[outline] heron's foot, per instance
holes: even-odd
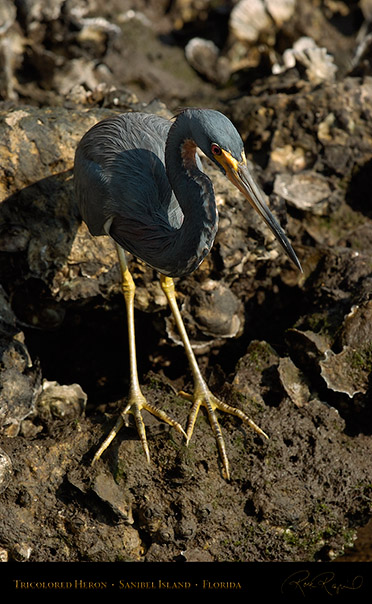
[[[258,426],[244,413],[239,409],[231,406],[223,402],[213,395],[204,383],[200,388],[197,387],[192,395],[182,391],[178,394],[193,403],[189,416],[187,429],[186,433],[187,445],[191,438],[198,413],[201,406],[206,408],[210,424],[216,439],[223,467],[222,472],[225,479],[229,480],[230,476],[229,463],[222,433],[215,411],[219,410],[236,416],[262,436],[268,438],[264,431]]]
[[[101,456],[111,443],[125,423],[129,414],[133,415],[137,429],[147,461],[150,462],[150,456],[145,427],[141,411],[144,409],[159,419],[167,423],[174,428],[186,438],[186,434],[181,425],[176,421],[170,417],[162,410],[147,402],[141,392],[136,392],[135,394],[131,394],[129,398],[129,402],[120,414],[115,425],[110,432],[95,454],[92,463],[94,464]]]

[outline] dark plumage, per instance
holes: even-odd
[[[204,173],[195,151],[197,146],[225,173],[225,169],[210,150],[213,143],[230,153],[237,162],[242,162],[244,152],[242,140],[232,123],[221,113],[210,110],[188,110],[180,113],[174,123],[155,115],[140,113],[127,113],[107,119],[97,124],[84,136],[77,149],[75,163],[75,190],[81,214],[93,235],[109,234],[122,247],[165,275],[178,277],[189,274],[196,269],[212,247],[217,230],[218,219],[212,183]],[[279,226],[282,237],[287,241]]]

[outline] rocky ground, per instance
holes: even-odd
[[[8,2],[0,8],[2,74],[0,80],[0,271],[1,279],[0,350],[0,551],[2,560],[40,562],[78,561],[213,562],[371,560],[370,526],[372,489],[371,386],[372,352],[372,224],[370,179],[372,160],[371,2],[366,1],[228,2],[191,1],[153,2],[108,0]],[[72,165],[76,146],[84,132],[97,121],[118,111],[147,111],[170,117],[178,107],[191,105],[218,108],[233,120],[243,137],[247,155],[275,213],[283,224],[303,266],[302,275],[284,257],[267,229],[246,206],[239,193],[204,159],[205,170],[214,182],[221,225],[212,252],[194,275],[177,282],[179,301],[197,357],[212,390],[225,401],[244,410],[269,436],[267,442],[231,415],[219,416],[231,465],[231,481],[223,479],[214,437],[205,416],[201,412],[189,447],[173,430],[145,414],[152,463],[148,465],[132,424],[124,429],[94,467],[89,463],[124,402],[128,385],[127,335],[115,250],[107,238],[92,238],[78,216],[73,198]],[[155,272],[133,258],[130,263],[137,287],[136,316],[140,376],[147,398],[185,425],[190,404],[177,396],[178,389],[190,389],[190,373]]]

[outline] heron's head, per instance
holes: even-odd
[[[184,111],[183,116],[188,118],[188,126],[192,134],[192,138],[196,144],[223,173],[228,176],[231,169],[239,163],[246,163],[243,142],[237,130],[230,120],[224,115],[218,111],[206,109],[193,109]]]
[[[213,110],[198,109],[189,111],[189,126],[192,133],[192,137],[196,144],[218,167],[222,172],[241,192],[253,208],[257,211],[274,234],[287,254],[298,268],[302,270],[296,255],[281,227],[266,205],[264,194],[255,181],[248,167],[245,155],[243,142],[237,130],[228,118],[219,112]]]

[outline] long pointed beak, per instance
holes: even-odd
[[[250,204],[259,214],[273,233],[288,256],[293,262],[298,269],[302,271],[301,265],[289,241],[280,225],[269,209],[264,200],[264,195],[254,180],[245,162],[237,162],[227,151],[222,151],[224,157],[221,162],[230,181],[239,189]]]

